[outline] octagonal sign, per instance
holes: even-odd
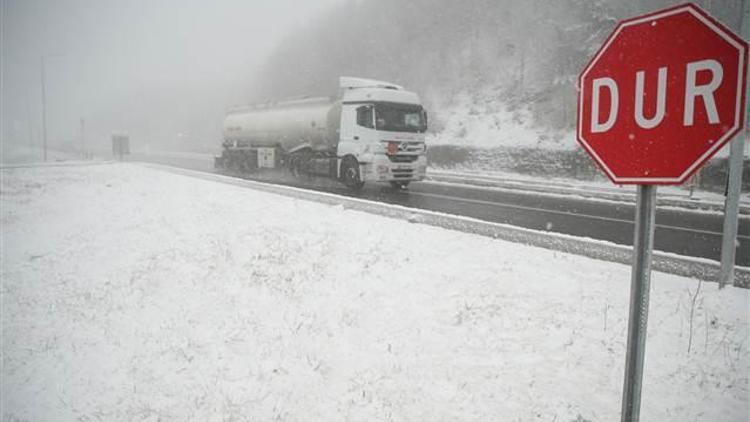
[[[613,182],[620,184],[681,184],[743,128],[748,44],[694,4],[685,4],[621,22],[579,76],[577,139]]]

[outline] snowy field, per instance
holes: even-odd
[[[33,163],[43,162],[44,152],[41,147],[33,147],[11,143],[4,140],[0,142],[0,162],[4,165],[13,165]],[[48,151],[48,163],[52,163],[73,160],[81,160],[81,154],[78,152],[67,152],[51,148]]]
[[[417,224],[168,173],[129,164],[3,169],[0,199],[2,224],[2,420],[231,420],[558,421],[619,421],[630,273],[629,267]],[[653,277],[642,421],[745,421],[750,413],[750,292],[657,273]]]
[[[527,148],[537,148],[551,150],[569,150],[578,148],[574,131],[552,131],[536,126],[529,107],[511,107],[497,99],[497,93],[470,94],[463,92],[448,103],[435,105],[436,119],[440,121],[442,127],[435,133],[430,133],[427,138],[428,145],[453,145],[480,148],[514,147]]]

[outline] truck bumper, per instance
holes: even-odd
[[[417,160],[409,163],[403,162],[393,162],[385,155],[375,155],[371,163],[362,164],[361,171],[364,182],[379,182],[386,183],[404,181],[402,182],[420,181],[425,178],[427,164],[426,155],[419,156]]]

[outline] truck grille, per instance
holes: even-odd
[[[418,155],[409,155],[403,154],[401,155],[388,155],[388,159],[389,158],[391,162],[404,163],[410,163],[415,161],[418,159]]]
[[[424,147],[423,147],[421,142],[401,142],[400,150],[404,152],[416,153],[421,152],[423,151]]]
[[[396,178],[412,178],[413,173],[414,169],[392,169],[393,177]]]
[[[418,158],[420,153],[423,153],[425,148],[423,142],[413,141],[394,141],[396,140],[388,141],[384,140],[383,142],[386,146],[387,154],[386,154],[391,162],[402,163],[410,163],[416,161]],[[397,146],[397,148],[393,148]]]

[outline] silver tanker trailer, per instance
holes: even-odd
[[[253,172],[284,168],[296,176],[322,176],[336,179],[353,189],[360,189],[365,182],[388,183],[397,188],[404,188],[412,181],[419,181],[425,177],[426,165],[424,134],[427,127],[427,117],[417,94],[405,90],[400,86],[385,82],[359,78],[341,77],[340,82],[340,96],[336,98],[323,97],[297,99],[238,107],[228,111],[224,122],[222,154],[214,159],[217,168],[243,172]]]

